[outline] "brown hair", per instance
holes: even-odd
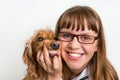
[[[69,29],[71,26],[73,30],[75,27],[75,21],[77,21],[77,26],[76,31],[80,30],[78,29],[84,30],[85,26],[85,20],[87,23],[88,29],[91,30],[96,31],[94,32],[98,33],[98,48],[97,52],[95,52],[94,56],[92,58],[89,63],[87,69],[88,67],[88,73],[91,80],[119,80],[117,74],[115,70],[112,66],[108,60],[106,56],[106,50],[105,39],[104,35],[103,26],[100,18],[96,11],[91,8],[87,6],[75,6],[71,8],[66,10],[60,17],[58,20],[57,25],[56,23],[56,28],[55,32],[56,36],[57,37],[60,32],[61,29],[65,28]]]

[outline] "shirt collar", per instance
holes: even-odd
[[[83,72],[71,80],[79,80],[83,78],[84,77],[88,76],[87,72],[87,68],[86,68],[82,71]],[[88,80],[87,78],[86,80]]]

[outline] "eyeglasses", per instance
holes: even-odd
[[[97,39],[99,38],[94,36],[88,35],[76,35],[69,33],[64,32],[60,32],[57,38],[59,40],[68,42],[72,41],[74,37],[76,37],[79,43],[88,44],[93,44],[96,39]]]

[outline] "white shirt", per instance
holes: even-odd
[[[84,77],[88,76],[87,71],[87,69],[84,69],[81,74],[80,74],[71,80],[91,80],[89,78],[85,79],[81,79]]]

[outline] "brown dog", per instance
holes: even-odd
[[[41,66],[39,63],[40,63],[37,59],[37,54],[40,49],[41,52],[43,48],[43,44],[46,44],[47,47],[50,52],[49,53],[49,54],[52,60],[52,57],[57,56],[58,56],[59,53],[60,55],[60,42],[55,40],[54,41],[55,34],[50,30],[37,30],[33,36],[28,40],[25,46],[25,48],[23,56],[24,63],[27,65],[27,73],[24,79],[25,80],[46,80],[46,72]],[[69,76],[68,69],[65,64],[64,61],[62,61],[63,65],[63,75],[62,75],[64,80],[69,80],[68,78]],[[54,53],[51,53],[51,51],[54,51]]]

